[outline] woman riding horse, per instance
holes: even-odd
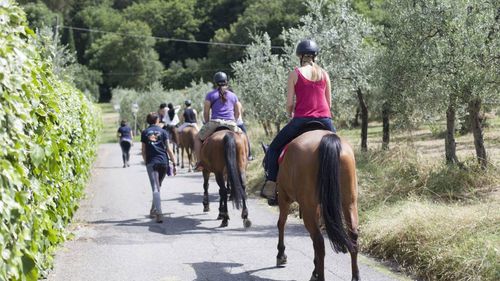
[[[341,140],[336,134],[331,120],[330,105],[331,101],[330,82],[327,72],[314,62],[318,51],[317,44],[309,39],[298,43],[296,52],[300,59],[301,66],[289,74],[288,83],[287,110],[293,119],[278,134],[270,146],[266,156],[267,181],[262,193],[273,200],[276,193],[276,178],[278,183],[279,205],[280,213],[278,222],[279,238],[278,244],[277,267],[288,262],[285,253],[284,230],[291,202],[298,201],[305,226],[313,242],[314,252],[314,269],[310,281],[324,281],[324,259],[325,253],[323,236],[321,230],[323,225],[335,252],[351,253],[352,281],[359,281],[359,271],[357,261],[358,245],[357,181],[354,154],[349,144]],[[278,166],[279,152],[288,144],[282,155],[279,171]],[[312,126],[317,130],[300,134]]]
[[[246,204],[246,197],[245,190],[247,159],[248,152],[247,147],[247,138],[241,134],[241,130],[237,126],[235,121],[238,117],[240,111],[238,99],[235,94],[227,89],[228,78],[226,74],[222,72],[217,72],[214,77],[214,81],[217,86],[215,90],[208,93],[205,100],[204,107],[204,118],[205,124],[201,129],[195,141],[195,149],[199,162],[202,163],[204,183],[204,195],[203,202],[205,211],[209,211],[208,189],[210,173],[214,173],[219,189],[220,200],[219,203],[219,214],[218,218],[222,219],[221,227],[227,226],[229,218],[227,205],[228,197],[228,188],[230,187],[231,196],[233,200],[233,204],[238,208],[242,206],[241,218],[245,227],[251,227],[251,222],[248,218],[248,210]],[[224,130],[218,130],[221,126]],[[199,163],[196,167],[202,167]],[[203,148],[201,142],[204,141]],[[227,179],[228,185],[225,184]]]
[[[198,160],[195,169],[199,171],[204,169],[200,160],[199,162],[202,143],[203,141],[220,127],[225,127],[234,132],[241,133],[241,129],[235,124],[240,112],[238,100],[237,96],[232,92],[228,90],[228,80],[227,75],[223,72],[217,72],[214,76],[215,89],[207,94],[204,103],[204,110],[203,115],[205,123],[198,133],[198,138],[195,139],[195,153]]]
[[[300,60],[300,66],[290,73],[288,77],[287,88],[287,111],[292,120],[279,132],[270,145],[265,158],[265,167],[267,172],[266,183],[263,189],[263,195],[269,199],[275,199],[276,189],[276,181],[278,173],[278,160],[280,153],[284,146],[297,136],[303,125],[313,121],[319,122],[332,132],[336,131],[332,122],[330,109],[331,107],[331,83],[328,74],[325,70],[314,62],[319,50],[317,44],[311,40],[304,40],[297,45],[296,53]],[[294,105],[294,96],[296,101]]]

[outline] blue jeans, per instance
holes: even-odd
[[[272,181],[276,181],[279,166],[278,163],[278,159],[281,151],[284,147],[287,144],[295,138],[296,138],[303,126],[307,123],[312,121],[316,121],[320,122],[333,132],[337,132],[332,122],[331,118],[315,118],[301,117],[299,118],[293,118],[278,134],[270,145],[265,157],[264,162],[265,160],[266,179]]]

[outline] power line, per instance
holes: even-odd
[[[62,25],[56,27],[60,28],[69,29],[94,33],[101,33],[114,34],[122,36],[130,37],[143,38],[152,38],[157,40],[164,41],[180,42],[197,44],[210,45],[224,46],[233,47],[245,47],[252,46],[249,44],[227,43],[223,42],[215,42],[196,40],[183,39],[163,37],[146,35],[141,35],[126,33],[107,31],[95,29],[67,26]],[[272,44],[271,49],[283,49],[283,46],[273,46]]]

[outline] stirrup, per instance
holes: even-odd
[[[195,165],[194,170],[200,172],[204,170],[204,168],[201,162],[202,161],[198,161]]]

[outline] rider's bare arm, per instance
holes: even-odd
[[[205,100],[204,105],[204,117],[203,115],[204,119],[204,123],[207,123],[209,121],[211,105],[211,102],[207,100]]]
[[[323,71],[325,76],[326,80],[325,96],[327,103],[330,109],[331,109],[331,82],[328,73],[325,71]]]
[[[238,120],[240,116],[242,108],[242,106],[240,102],[238,101],[234,106],[234,110],[235,120]]]
[[[294,103],[295,90],[294,87],[296,83],[298,77],[297,76],[297,72],[293,71],[289,73],[287,84],[287,99],[286,108],[287,112],[290,117],[293,117]]]

